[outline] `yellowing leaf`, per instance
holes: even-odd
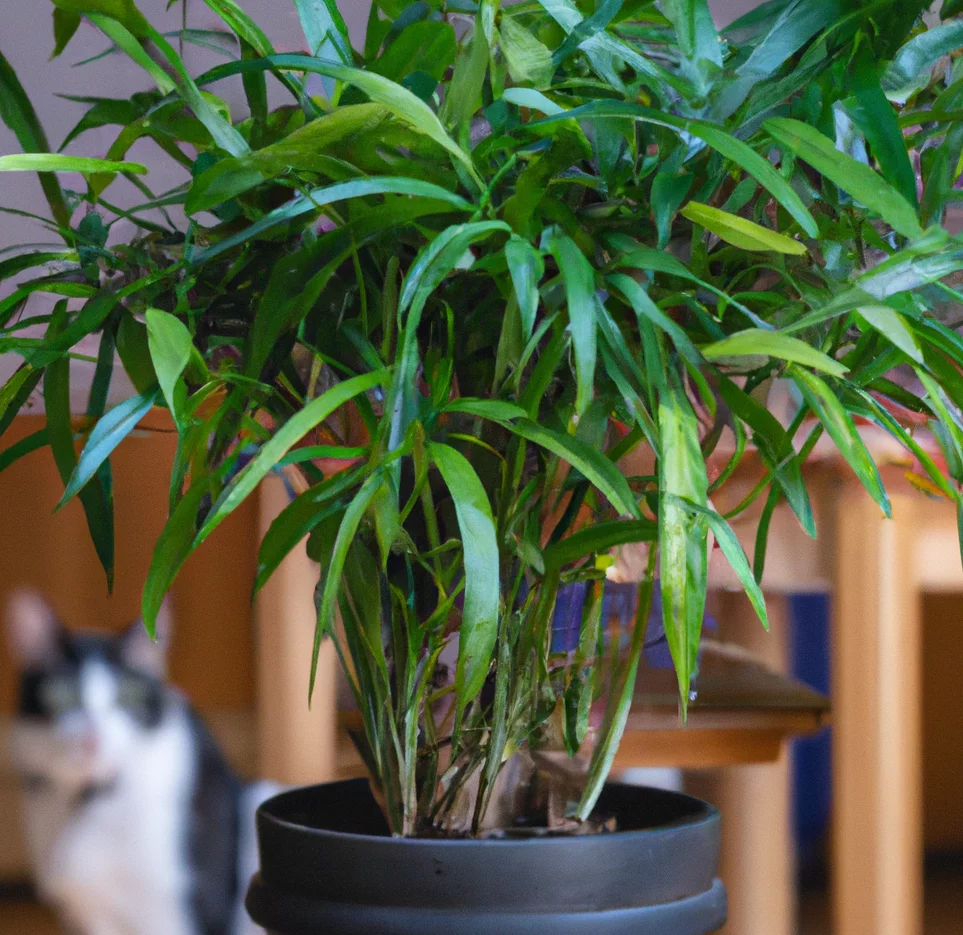
[[[727,242],[742,249],[753,251],[773,251],[785,254],[802,255],[808,251],[805,245],[791,238],[736,215],[695,201],[688,204],[681,210],[681,214],[694,223],[698,224]]]

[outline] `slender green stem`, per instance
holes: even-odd
[[[625,728],[632,700],[652,606],[658,549],[654,543],[649,546],[649,554],[644,580],[640,583],[637,615],[628,654],[623,663],[621,675],[612,679],[618,687],[613,696],[617,704],[609,706],[589,767],[588,780],[576,813],[579,820],[586,821],[592,814],[612,765]]]

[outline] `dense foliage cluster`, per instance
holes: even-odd
[[[182,562],[275,469],[298,473],[301,487],[261,543],[256,589],[307,534],[321,569],[316,640],[334,639],[362,714],[367,764],[396,833],[479,831],[505,765],[519,751],[558,743],[591,757],[584,792],[570,815],[589,817],[623,730],[656,587],[685,707],[703,621],[710,541],[720,544],[765,623],[760,587],[768,519],[783,500],[812,536],[816,528],[801,465],[824,432],[885,512],[888,497],[857,424],[880,426],[915,459],[919,487],[959,504],[963,479],[963,342],[955,327],[963,243],[943,227],[963,165],[963,24],[948,1],[940,24],[927,29],[918,0],[772,0],[718,34],[705,0],[374,0],[363,49],[354,49],[334,0],[297,0],[307,52],[282,55],[234,0],[203,0],[223,21],[224,33],[160,34],[130,0],[53,0],[58,55],[85,17],[143,69],[154,87],[121,99],[96,99],[64,145],[94,127],[119,126],[106,161],[54,153],[10,65],[0,55],[0,112],[25,152],[0,157],[0,170],[39,171],[60,246],[0,260],[0,282],[15,282],[0,303],[0,350],[24,361],[0,392],[0,432],[37,388],[44,392],[48,427],[0,454],[0,466],[49,444],[70,496],[79,496],[109,577],[113,558],[110,453],[154,405],[168,407],[179,435],[167,525],[158,543],[142,603],[149,627]],[[646,543],[637,619],[621,656],[610,654],[600,616],[609,551],[627,543]],[[757,486],[734,513],[765,497],[753,567],[713,501],[751,449],[765,466]],[[551,654],[553,609],[560,584],[589,581],[577,651]],[[126,152],[147,136],[185,170],[177,189],[154,194]],[[100,336],[96,375],[85,420],[70,421],[69,372],[80,339]],[[191,76],[175,46],[192,40],[227,49],[228,61]],[[786,427],[765,406],[773,381],[791,385],[796,415]],[[104,411],[116,356],[138,394]],[[218,91],[242,82],[248,110],[233,115]],[[942,451],[937,459],[914,438],[910,426],[927,421]],[[626,477],[618,462],[638,448],[651,473]],[[110,193],[132,183],[145,200],[122,211]],[[109,234],[121,219],[138,225],[140,236],[119,244]],[[84,192],[62,188],[62,172],[84,173]],[[451,679],[438,661],[458,645]]]

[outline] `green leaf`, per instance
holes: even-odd
[[[347,506],[332,547],[326,573],[323,577],[323,584],[314,641],[309,688],[309,700],[313,695],[321,643],[324,636],[334,624],[334,615],[342,582],[342,575],[348,555],[363,516],[375,498],[382,490],[383,480],[377,473],[368,478]]]
[[[575,468],[607,498],[620,513],[639,519],[641,515],[633,493],[621,471],[602,452],[573,436],[554,431],[530,420],[521,420],[506,427],[521,437],[550,451],[569,463]]]
[[[556,68],[551,51],[544,45],[512,16],[503,15],[499,29],[500,45],[513,81],[519,84],[529,85],[537,89],[547,88],[551,83]]]
[[[29,435],[0,452],[0,473],[28,454],[50,444],[49,429],[45,428]]]
[[[309,488],[289,503],[273,520],[260,545],[254,591],[255,595],[261,589],[283,560],[318,524],[343,508],[339,497],[359,480],[356,472],[348,471],[336,475],[318,485]]]
[[[4,281],[24,270],[58,261],[78,262],[78,254],[74,251],[60,251],[58,252],[29,252],[14,256],[0,263],[0,281]]]
[[[822,379],[798,367],[791,367],[791,373],[793,380],[837,447],[867,491],[879,505],[888,518],[891,514],[890,502],[877,468],[853,421],[834,392]]]
[[[524,408],[513,403],[498,400],[480,399],[460,397],[453,400],[445,406],[443,412],[456,412],[479,417],[498,422],[503,422],[526,417],[527,413]]]
[[[180,93],[195,115],[208,130],[215,144],[224,151],[234,156],[242,156],[251,151],[248,143],[231,122],[223,117],[200,91],[180,57],[161,34],[148,25],[148,35],[170,64],[176,74]]]
[[[553,101],[540,91],[530,88],[511,87],[505,90],[501,99],[519,107],[523,107],[542,112],[548,115],[556,115],[565,113],[566,109]]]
[[[80,25],[82,18],[80,14],[59,8],[55,8],[53,12],[53,23],[55,47],[50,59],[59,57],[75,34]]]
[[[681,355],[697,366],[702,360],[699,350],[693,344],[683,328],[674,321],[654,303],[644,288],[632,277],[620,273],[608,276],[607,281],[620,292],[628,300],[640,321],[646,319],[668,335]]]
[[[438,468],[454,502],[462,545],[466,580],[464,606],[459,634],[459,651],[456,672],[456,693],[461,710],[479,694],[486,679],[497,636],[500,591],[499,570],[499,553],[491,507],[484,486],[469,461],[455,449],[442,444],[430,444],[429,449],[430,459]]]
[[[252,460],[229,484],[213,506],[197,536],[196,546],[203,542],[210,534],[257,486],[297,442],[351,399],[385,382],[389,371],[381,370],[354,377],[336,385],[310,402],[285,422],[261,448]]]
[[[466,125],[481,105],[482,91],[490,60],[490,48],[484,32],[477,18],[469,43],[468,51],[457,56],[453,75],[439,115],[444,125],[457,128]]]
[[[698,202],[693,201],[684,206],[681,211],[682,215],[694,223],[699,225],[729,243],[742,249],[752,251],[773,251],[784,254],[804,255],[808,252],[805,245],[782,234],[770,230],[744,218]]]
[[[848,368],[814,348],[808,343],[780,332],[768,331],[761,329],[748,329],[729,336],[719,341],[701,347],[701,352],[706,359],[711,360],[757,356],[772,357],[787,361],[799,363],[825,372],[834,376],[840,376],[846,373]]]
[[[463,260],[470,245],[488,238],[497,232],[512,233],[508,225],[500,221],[485,221],[451,226],[433,239],[420,253],[410,268],[404,283],[399,303],[399,321],[404,323],[399,366],[395,373],[389,398],[394,415],[389,443],[390,450],[398,446],[417,410],[419,352],[417,335],[422,313],[430,295]]]
[[[616,520],[592,523],[542,550],[546,568],[551,567],[560,569],[590,555],[605,553],[618,546],[636,542],[653,541],[657,538],[657,525],[649,520]]]
[[[659,515],[660,574],[664,628],[677,674],[683,718],[687,712],[691,680],[696,670],[698,647],[703,623],[708,567],[708,522],[705,516],[695,515],[678,501],[680,497],[702,507],[707,505],[708,482],[705,463],[699,444],[698,422],[683,389],[667,388],[659,396],[659,421],[661,444],[659,471],[660,494]]]
[[[765,122],[764,128],[777,143],[808,163],[855,199],[876,213],[896,231],[911,239],[921,237],[923,232],[913,206],[895,189],[870,167],[837,150],[834,143],[817,130],[799,121],[788,118],[773,118]]]
[[[716,30],[707,0],[664,0],[662,7],[664,14],[674,25],[681,52],[684,58],[683,72],[703,94],[707,91],[713,77],[721,71],[723,56],[723,47]]]
[[[157,396],[157,389],[144,394],[132,397],[115,407],[96,423],[81,454],[57,509],[62,507],[87,484],[114,450],[134,429],[155,403]]]
[[[596,297],[594,268],[572,239],[563,235],[557,235],[551,238],[549,246],[564,280],[573,350],[574,349],[577,384],[575,408],[578,415],[583,415],[594,397],[597,350]]]
[[[191,357],[193,346],[192,338],[186,326],[175,315],[153,308],[148,308],[145,315],[150,353],[157,379],[164,397],[175,419],[179,422],[179,405],[175,391],[178,382]]]
[[[874,328],[917,363],[923,364],[923,355],[916,337],[911,328],[903,317],[891,307],[884,305],[864,305],[857,309],[858,313]]]
[[[662,166],[654,178],[650,192],[650,199],[658,233],[658,249],[665,249],[671,238],[672,224],[679,209],[688,195],[695,177],[690,173],[684,172],[668,163]],[[754,180],[749,179],[749,183],[755,187]]]
[[[523,336],[526,341],[532,337],[539,301],[539,284],[544,274],[544,261],[540,253],[527,240],[513,235],[506,244],[504,249],[506,258],[519,306],[523,328]]]
[[[378,74],[295,55],[277,55],[263,61],[284,68],[301,69],[318,73],[355,86],[373,101],[381,104],[414,130],[434,140],[463,165],[482,188],[470,156],[450,137],[435,112],[422,100],[402,86]]]
[[[942,57],[958,50],[963,46],[963,20],[932,27],[918,34],[902,47],[887,68],[882,79],[883,86],[890,98],[902,103],[912,92],[919,77],[929,78],[929,73]]]
[[[813,539],[816,535],[816,527],[812,508],[799,457],[793,446],[792,439],[768,408],[727,378],[723,377],[718,382],[719,395],[734,416],[752,429],[752,439],[767,467],[772,471],[788,502],[805,532]]]
[[[612,241],[621,247],[624,242],[626,252],[616,258],[617,265],[676,276],[696,284],[715,295],[725,303],[730,304],[751,320],[761,327],[765,324],[748,308],[711,283],[699,278],[679,260],[667,252],[647,247],[639,247],[637,242],[617,235]]]
[[[108,17],[117,21],[136,37],[145,38],[150,25],[137,8],[133,0],[53,0],[54,5],[65,12],[85,15],[98,14]]]
[[[310,191],[307,195],[286,203],[239,232],[196,254],[193,262],[201,264],[282,224],[305,215],[319,212],[322,208],[330,204],[373,195],[396,194],[440,200],[460,210],[469,210],[472,206],[461,197],[431,183],[404,177],[381,177],[343,182]]]
[[[753,86],[777,73],[782,66],[813,37],[839,17],[843,6],[838,0],[796,0],[796,2],[773,5],[780,13],[766,34],[755,45],[750,55],[737,69],[738,78],[730,82],[723,92],[726,99],[725,113],[731,113],[739,107]],[[762,9],[771,6],[765,3]]]
[[[338,8],[336,0],[294,0],[303,30],[311,55],[321,57],[323,52],[333,49],[335,55],[342,63],[349,65],[354,62],[346,24]]]
[[[233,0],[204,0],[208,7],[218,14],[243,42],[247,43],[257,54],[263,57],[274,53],[274,49],[268,37],[243,9]]]
[[[193,550],[198,513],[203,498],[210,492],[209,480],[205,477],[194,482],[175,507],[156,542],[142,594],[142,617],[150,638],[156,638],[156,621],[165,597],[181,567]]]
[[[0,52],[0,118],[13,132],[25,153],[47,153],[50,149],[45,132],[27,95],[8,60]],[[40,183],[56,224],[63,229],[69,228],[71,214],[56,176],[50,173],[40,174]]]
[[[954,416],[946,395],[939,383],[922,368],[918,367],[914,370],[927,392],[927,405],[935,417],[934,433],[942,446],[946,459],[948,472],[957,479],[963,474],[963,432],[960,427],[959,418]],[[937,427],[942,427],[943,432],[936,431]],[[958,496],[950,490],[952,498]]]
[[[446,71],[454,62],[457,50],[457,41],[454,27],[445,23],[426,21],[412,24],[403,30],[388,46],[383,55],[369,66],[371,70],[413,89],[409,82],[417,75],[425,76],[426,96],[418,95],[424,99],[430,99],[439,81],[443,79]]]
[[[121,318],[117,330],[116,339],[117,351],[126,373],[137,392],[142,394],[159,384],[150,353],[147,327],[129,314]]]
[[[910,160],[905,140],[894,110],[882,90],[877,65],[867,49],[856,63],[854,77],[855,107],[851,108],[852,117],[858,128],[865,136],[885,178],[914,209],[919,206],[915,173]]]
[[[728,562],[739,578],[752,605],[765,629],[770,630],[764,595],[754,575],[753,570],[742,546],[728,522],[714,509],[696,504],[686,500],[682,500],[684,507],[697,515],[705,517],[713,534]]]
[[[130,30],[120,21],[109,16],[88,13],[87,17],[130,58],[150,75],[159,90],[166,95],[174,92],[177,86],[161,65],[154,61],[143,46],[140,34],[136,34]]]
[[[684,79],[642,55],[635,47],[623,41],[604,28],[611,19],[609,12],[614,8],[612,0],[600,6],[597,13],[585,20],[573,0],[539,0],[540,5],[548,12],[572,39],[571,45],[566,44],[569,49],[573,44],[583,51],[597,73],[606,82],[620,90],[624,88],[622,73],[626,66],[631,67],[661,96],[665,87],[670,87],[686,97],[692,94],[691,85]]]
[[[40,381],[43,375],[43,370],[36,369],[26,362],[12,374],[4,385],[0,387],[0,437],[5,433]]]
[[[575,108],[560,115],[550,116],[529,125],[537,127],[569,119],[589,120],[598,117],[625,117],[641,122],[664,127],[696,137],[742,168],[762,185],[789,213],[809,236],[817,237],[819,232],[817,224],[797,193],[770,163],[747,145],[719,126],[702,121],[683,118],[624,101],[598,101]]]
[[[138,174],[146,174],[148,170],[142,164],[45,153],[25,153],[0,156],[0,171],[35,171],[43,173],[74,172],[85,174],[127,172]]]
[[[44,372],[44,396],[47,430],[54,460],[63,483],[67,485],[77,465],[71,416],[70,393],[70,360],[64,358],[50,364]],[[106,574],[108,589],[112,589],[114,569],[114,526],[113,505],[108,473],[98,474],[96,481],[80,491],[80,500],[95,550]],[[48,336],[53,334],[62,326],[66,309],[63,302],[54,313],[54,320],[48,331]]]

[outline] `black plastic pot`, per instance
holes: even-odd
[[[726,919],[726,891],[715,877],[719,853],[719,814],[713,807],[691,797],[653,789],[616,785],[606,787],[599,809],[617,817],[621,832],[596,835],[498,840],[414,840],[391,838],[365,781],[353,780],[287,792],[265,803],[257,813],[261,869],[251,884],[246,903],[252,918],[274,935],[675,935],[704,935],[719,928]]]

